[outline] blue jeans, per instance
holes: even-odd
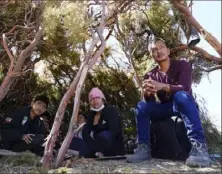
[[[136,109],[136,120],[137,126],[138,140],[141,145],[141,143],[150,144],[150,121],[157,121],[168,117],[175,116],[181,116],[184,122],[187,132],[188,137],[191,142],[197,141],[202,143],[206,143],[206,139],[204,133],[201,123],[198,110],[195,102],[193,98],[187,93],[183,91],[180,91],[175,93],[173,97],[173,101],[166,103],[162,104],[158,104],[154,101],[145,101],[143,100],[138,103]]]

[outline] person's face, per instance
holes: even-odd
[[[81,115],[78,115],[77,123],[80,124],[84,123],[86,121],[84,116],[80,114]]]
[[[151,48],[151,54],[153,58],[154,58],[157,63],[163,62],[164,61],[168,59],[170,54],[170,50],[167,48],[166,44],[162,41],[158,41],[154,43]]]
[[[47,107],[46,103],[42,101],[36,100],[38,101],[32,102],[31,107],[32,105],[32,112],[36,115],[41,115],[46,111]]]
[[[100,108],[103,104],[103,99],[99,97],[94,97],[96,98],[92,98],[90,101],[91,108],[92,107],[96,109]]]

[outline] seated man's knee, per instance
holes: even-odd
[[[142,100],[138,102],[136,108],[136,112],[140,111],[147,111],[148,109],[148,105],[146,101]],[[136,114],[137,114],[138,113],[136,113]]]
[[[176,104],[185,104],[193,99],[192,98],[187,92],[183,91],[179,91],[175,93],[173,97],[173,99]]]

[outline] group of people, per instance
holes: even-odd
[[[127,155],[126,161],[130,163],[136,163],[151,159],[151,150],[150,123],[166,118],[177,115],[181,117],[185,125],[187,131],[187,135],[192,146],[189,156],[186,160],[186,165],[191,166],[200,166],[204,167],[210,165],[210,160],[207,147],[205,135],[203,130],[197,105],[192,95],[191,82],[192,84],[191,71],[191,65],[187,62],[183,60],[173,60],[169,58],[170,52],[165,42],[157,39],[150,49],[150,53],[158,65],[144,76],[143,86],[144,98],[136,105],[136,121],[138,142],[138,146],[133,155]],[[79,126],[78,130],[73,137],[72,141],[69,148],[76,155],[86,157],[99,157],[108,156],[125,155],[123,139],[123,135],[120,115],[115,107],[106,104],[106,99],[102,91],[98,88],[93,88],[89,93],[89,98],[90,111],[87,117],[84,113],[79,113],[77,122]],[[44,150],[42,144],[46,135],[46,127],[41,117],[47,109],[50,100],[45,96],[37,96],[32,102],[30,107],[18,110],[8,115],[4,121],[2,132],[2,140],[3,148],[18,152],[29,150],[37,154],[42,155]],[[158,97],[158,103],[156,100]]]

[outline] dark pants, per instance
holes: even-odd
[[[73,137],[72,141],[69,148],[70,149],[74,150],[79,151],[79,155],[85,157],[89,157],[89,149],[86,142],[82,139],[81,138]]]
[[[114,155],[116,154],[110,154],[110,153],[112,150],[113,140],[113,136],[111,132],[109,131],[103,131],[94,135],[94,140],[92,141],[87,141],[87,139],[82,139],[74,137],[69,148],[70,149],[76,150],[79,151],[80,155],[80,156],[89,157],[94,157],[94,154],[97,152],[102,152],[105,156],[109,156]]]
[[[3,148],[6,149],[11,150],[15,152],[22,152],[27,150],[31,151],[31,152],[36,154],[42,156],[44,152],[44,147],[42,145],[44,141],[44,136],[40,134],[35,134],[34,138],[33,136],[32,139],[32,140],[30,144],[28,144],[24,141],[23,140],[16,142],[3,142]]]
[[[150,143],[150,121],[156,121],[161,120],[168,117],[175,116],[181,116],[184,122],[187,132],[188,137],[191,142],[196,141],[203,143],[207,142],[206,141],[203,129],[201,123],[198,110],[195,102],[193,98],[187,93],[183,91],[178,91],[180,92],[175,93],[173,97],[173,101],[163,104],[158,104],[154,101],[141,101],[137,104],[136,113],[137,130],[138,134],[138,139],[139,143],[151,144]]]

